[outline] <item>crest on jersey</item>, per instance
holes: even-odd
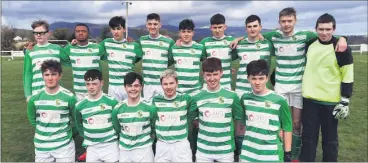
[[[92,52],[92,49],[88,48],[88,52]]]
[[[163,42],[161,40],[159,43],[159,46],[163,46]]]
[[[225,40],[222,42],[226,45],[227,45],[227,41]]]
[[[178,108],[179,106],[179,102],[178,101],[174,101],[173,104],[175,108]]]
[[[256,45],[257,50],[258,49],[260,48],[260,44],[258,42]]]
[[[127,48],[126,44],[122,44],[122,45],[124,49]]]
[[[191,53],[194,54],[195,52],[195,50],[193,49],[191,49]]]
[[[224,99],[221,95],[219,98],[219,103],[222,103],[220,104],[224,103]]]
[[[271,101],[266,100],[265,102],[265,106],[268,108],[271,107],[272,103]]]
[[[284,51],[284,47],[280,46],[282,47],[279,47],[278,51],[279,49],[279,52],[283,52]]]
[[[143,114],[141,110],[140,109],[137,113],[137,114],[139,118],[143,117]]]
[[[59,99],[56,99],[55,104],[56,106],[60,106],[61,103]]]
[[[105,109],[105,104],[100,104],[100,109],[103,110]]]
[[[296,35],[292,36],[292,40],[294,40],[294,42],[297,38],[294,36]]]

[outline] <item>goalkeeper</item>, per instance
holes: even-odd
[[[336,26],[336,22],[333,16],[326,13],[319,17],[315,29],[319,37],[307,42],[306,51],[307,62],[302,83],[303,106],[304,106],[302,118],[303,131],[301,152],[300,157],[300,161],[305,162],[315,162],[316,150],[319,134],[319,128],[321,125],[322,138],[323,162],[337,162],[338,150],[338,138],[337,131],[338,119],[346,119],[349,113],[349,98],[352,94],[353,76],[353,58],[349,47],[343,52],[335,52],[335,48],[338,40],[333,36]]]

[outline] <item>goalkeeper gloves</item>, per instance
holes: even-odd
[[[291,158],[292,154],[290,150],[289,152],[284,152],[284,162],[291,162]]]
[[[335,119],[346,119],[349,114],[349,98],[343,97],[341,97],[341,99],[340,103],[336,105],[334,109],[332,114],[335,116]]]

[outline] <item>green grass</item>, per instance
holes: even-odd
[[[33,144],[34,128],[28,123],[26,112],[26,102],[23,94],[22,75],[23,60],[21,58],[11,61],[7,61],[9,58],[2,58],[1,61],[1,106],[2,110],[1,119],[1,162],[30,162],[34,161],[34,148]],[[355,55],[354,58],[355,65],[354,69],[355,79],[353,96],[351,100],[350,115],[347,120],[343,120],[339,122],[339,161],[349,161],[368,162],[367,153],[367,139],[368,141],[367,132],[367,78],[368,70],[367,55]],[[71,75],[72,73],[70,68],[64,68],[62,82],[67,89],[72,89]],[[317,161],[321,161],[321,150],[319,144],[316,162]],[[107,72],[105,70],[102,75],[107,79]],[[107,92],[107,83],[104,87],[104,91]],[[140,66],[137,66],[137,71],[139,71]],[[104,70],[107,68],[105,63],[104,65]]]

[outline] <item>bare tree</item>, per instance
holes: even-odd
[[[14,40],[13,40],[15,36],[16,30],[13,26],[3,25],[1,28],[1,49],[5,51],[7,50],[11,50],[15,49],[14,42]]]

